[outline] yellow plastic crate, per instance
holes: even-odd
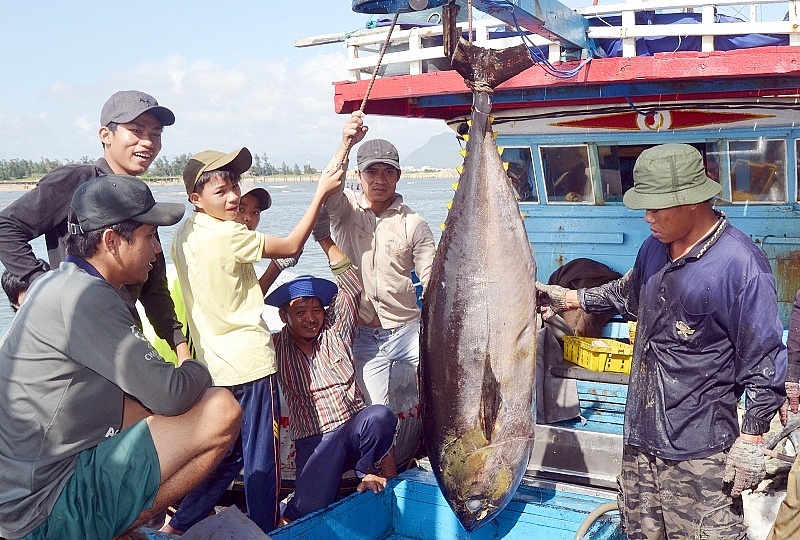
[[[612,339],[600,338],[592,338],[569,336],[564,336],[564,359],[590,370],[621,373],[630,373],[633,350],[633,346]]]

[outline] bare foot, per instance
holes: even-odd
[[[366,474],[356,488],[357,492],[364,492],[371,489],[374,493],[378,493],[384,489],[387,482],[386,478],[372,474]]]
[[[184,531],[183,531],[176,529],[167,523],[166,522],[159,530],[160,532],[164,532],[169,534],[178,535],[178,536],[182,535]]]

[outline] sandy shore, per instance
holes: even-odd
[[[279,183],[306,182],[317,181],[319,176],[315,175],[277,175],[261,177],[249,176],[244,178],[245,181],[256,183]],[[415,172],[403,172],[402,178],[407,179],[446,178],[451,177],[455,179],[459,176],[455,169],[443,169],[435,171]],[[8,192],[13,191],[26,191],[31,189],[36,186],[38,181],[28,181],[6,182],[0,182],[0,191]],[[176,177],[164,178],[148,178],[146,177],[142,179],[150,184],[157,185],[181,185],[181,179]],[[355,170],[349,169],[347,175],[347,180],[355,180]]]
[[[0,182],[0,191],[6,192],[13,191],[26,191],[31,189],[36,186],[37,182]]]

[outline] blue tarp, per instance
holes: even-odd
[[[636,37],[636,56],[651,56],[656,53],[663,52],[690,51],[701,51],[702,36]],[[745,35],[714,36],[714,50],[723,51],[769,46],[789,45],[788,36],[755,34]],[[693,13],[677,13],[659,14],[650,11],[636,13],[636,25],[701,24],[701,14]],[[610,57],[617,57],[622,56],[622,39],[597,39],[595,43]],[[621,16],[612,16],[608,17],[593,17],[589,19],[591,26],[621,26]],[[740,18],[717,14],[714,22],[745,22]]]

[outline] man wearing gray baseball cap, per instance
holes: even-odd
[[[591,313],[619,313],[628,320],[638,321],[626,405],[619,503],[627,538],[685,538],[746,539],[741,492],[757,486],[766,473],[762,435],[785,400],[784,378],[787,368],[787,352],[782,340],[783,327],[779,318],[775,278],[765,254],[748,236],[729,224],[726,216],[711,205],[722,186],[706,175],[700,151],[687,144],[667,144],[645,149],[638,158],[633,169],[634,186],[623,195],[626,207],[642,211],[652,234],[640,247],[634,267],[619,279],[598,287],[574,290],[536,283],[540,300],[556,312],[580,307]],[[741,423],[736,409],[744,391],[747,397]]]
[[[145,182],[128,175],[109,175],[87,180],[73,195],[68,225],[66,261],[33,284],[0,345],[0,486],[0,535],[4,538],[117,538],[126,531],[163,513],[203,478],[227,452],[240,431],[241,409],[228,389],[214,388],[210,372],[200,363],[189,358],[177,367],[163,360],[144,337],[117,291],[126,284],[142,282],[161,248],[155,228],[177,223],[184,213],[184,204],[156,203]]]
[[[419,362],[419,338],[421,311],[418,304],[417,290],[411,276],[414,270],[423,288],[427,287],[435,251],[433,235],[427,222],[403,202],[403,197],[396,190],[401,174],[398,149],[386,139],[368,139],[358,147],[356,177],[363,189],[361,194],[345,188],[331,195],[326,202],[327,212],[321,212],[313,233],[316,240],[330,234],[358,269],[363,286],[357,329],[352,348],[357,378],[368,404],[385,404],[400,418],[395,453],[399,471],[403,469],[421,445],[422,424],[419,409],[418,368]],[[342,141],[330,167],[347,163],[350,138],[357,144],[365,137],[367,130],[361,112],[355,111],[344,126]]]
[[[28,285],[46,272],[30,246],[32,240],[44,235],[47,247],[50,266],[55,269],[64,260],[67,231],[67,215],[71,199],[77,188],[89,180],[101,175],[120,174],[137,176],[146,172],[161,151],[163,127],[174,124],[175,117],[171,110],[159,104],[153,96],[139,90],[125,90],[114,93],[102,107],[98,134],[103,147],[103,156],[92,164],[72,164],[58,167],[43,177],[35,188],[24,194],[0,212],[0,260],[7,270]],[[158,336],[164,339],[176,352],[178,359],[188,358],[190,354],[167,287],[166,266],[163,254],[159,253],[148,278],[140,283],[125,285],[120,292],[136,321],[140,324],[135,304],[138,298]]]

